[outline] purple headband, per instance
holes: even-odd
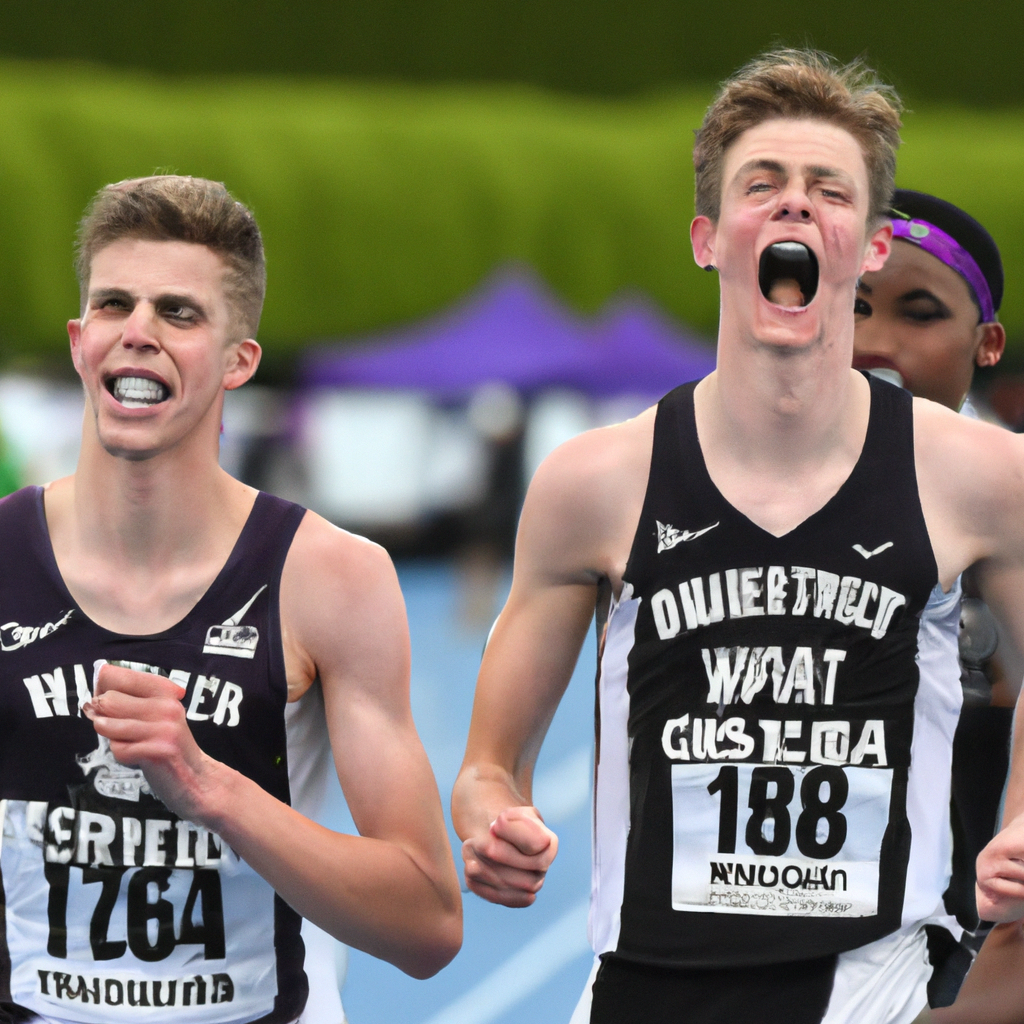
[[[995,321],[995,312],[989,284],[978,264],[968,251],[953,237],[927,221],[915,219],[906,220],[893,218],[893,237],[905,239],[925,250],[958,273],[971,287],[980,307],[982,323]]]

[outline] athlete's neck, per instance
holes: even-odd
[[[131,460],[106,452],[86,426],[76,474],[48,486],[45,497],[46,516],[55,557],[70,592],[92,619],[116,631],[141,634],[160,631],[180,620],[204,593],[227,559],[255,500],[255,491],[230,477],[218,466],[215,440],[181,445],[147,459]]]
[[[820,342],[790,351],[754,343],[731,345],[724,338],[719,347],[718,370],[699,385],[694,398],[699,440],[710,475],[727,499],[767,531],[782,535],[826,503],[853,469],[864,443],[870,406],[869,388],[861,375],[851,371],[845,348]]]

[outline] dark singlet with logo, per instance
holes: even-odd
[[[291,1022],[301,1013],[307,994],[299,916],[216,835],[171,813],[152,793],[141,771],[122,767],[79,709],[91,694],[96,663],[113,662],[167,676],[183,686],[187,721],[200,747],[286,803],[289,799],[284,712],[287,694],[278,609],[280,574],[304,509],[261,492],[227,562],[204,596],[180,623],[160,633],[141,637],[116,634],[93,623],[77,607],[58,572],[47,530],[41,488],[28,488],[0,501],[0,792],[4,822],[0,862],[4,911],[0,941],[0,998],[12,1020],[33,1019],[24,1009],[64,1022]]]
[[[675,389],[658,406],[648,489],[619,599],[613,603],[602,652],[594,910],[591,924],[605,961],[594,990],[595,1020],[611,1020],[607,991],[619,974],[684,969],[685,991],[721,991],[770,966],[805,961],[826,1001],[832,982],[826,959],[876,940],[900,928],[912,846],[907,796],[918,689],[918,623],[938,573],[917,495],[910,396],[872,380],[870,419],[862,452],[850,476],[826,505],[781,538],[763,531],[724,499],[707,474],[696,431],[692,384]],[[628,770],[628,823],[617,829],[602,789]],[[624,727],[629,738],[619,760],[606,764],[605,730]],[[611,849],[618,841],[625,847],[617,862]]]

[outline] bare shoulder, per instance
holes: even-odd
[[[915,460],[921,501],[933,540],[952,530],[971,547],[964,555],[971,562],[997,553],[1006,541],[1013,541],[1021,531],[1019,511],[1024,501],[1024,438],[1000,427],[957,414],[935,403],[922,399],[914,399]]]
[[[998,426],[955,413],[931,401],[914,398],[915,454],[919,478],[933,486],[959,492],[973,500],[1001,500],[1020,493],[1024,485],[1024,438]]]
[[[387,552],[377,544],[335,526],[308,510],[294,537],[281,577],[280,607],[290,690],[296,673],[307,686],[318,675],[327,687],[335,677],[355,671],[362,675],[368,661],[379,663],[386,672],[400,671],[408,656],[408,636],[404,604],[393,564]]]
[[[297,530],[286,561],[285,575],[301,574],[305,579],[305,585],[327,585],[344,588],[363,588],[379,576],[393,578],[394,572],[392,561],[383,547],[365,538],[336,526],[312,511],[307,511]]]
[[[652,449],[655,411],[654,407],[623,423],[588,431],[559,446],[539,467],[529,487],[520,524],[517,560],[532,560],[565,576],[614,576],[614,563],[623,562],[639,517],[647,487]]]
[[[624,486],[646,483],[652,450],[655,408],[651,407],[632,419],[616,424],[587,431],[578,435],[555,449],[540,466],[531,485],[531,490],[538,490],[546,494],[576,496],[580,494],[598,494],[605,489],[620,490]]]

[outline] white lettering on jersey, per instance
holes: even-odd
[[[195,675],[194,680],[190,672],[179,669],[165,670],[142,663],[120,661],[113,664],[139,671],[167,676],[186,691],[182,699],[186,707],[186,718],[193,721],[212,721],[215,725],[233,728],[239,726],[244,692],[241,686],[215,676]],[[85,666],[79,664],[71,666],[59,666],[50,671],[23,678],[22,682],[28,692],[34,714],[38,719],[81,715],[80,707],[92,697]],[[91,752],[90,757],[101,757],[102,750]]]
[[[24,626],[12,621],[0,626],[0,650],[7,652],[17,650],[51,634],[68,622],[73,613],[73,608],[56,621],[47,623],[42,626]]]
[[[817,666],[812,648],[797,646],[787,667],[781,647],[768,647],[740,647],[701,649],[708,682],[707,702],[721,706],[739,701],[750,704],[756,694],[764,689],[771,673],[773,699],[775,703],[816,703],[833,704],[838,666],[846,657],[846,651],[827,647],[820,658],[825,667]],[[816,682],[821,690],[816,692]]]
[[[868,720],[861,723],[846,721],[818,721],[759,719],[757,724],[763,734],[759,760],[764,764],[802,764],[807,763],[842,766],[887,767],[885,724],[883,720]],[[701,761],[746,760],[756,753],[757,742],[746,731],[747,723],[741,718],[695,717],[686,714],[666,721],[662,733],[662,750],[671,761]]]
[[[779,615],[805,616],[810,613],[817,618],[828,619],[867,630],[875,640],[885,637],[897,610],[907,605],[907,597],[883,585],[854,576],[846,576],[802,566],[792,566],[788,572],[781,566],[730,569],[680,582],[676,592],[665,587],[651,597],[655,628],[661,640],[671,640],[683,631],[689,632],[724,620]]]

